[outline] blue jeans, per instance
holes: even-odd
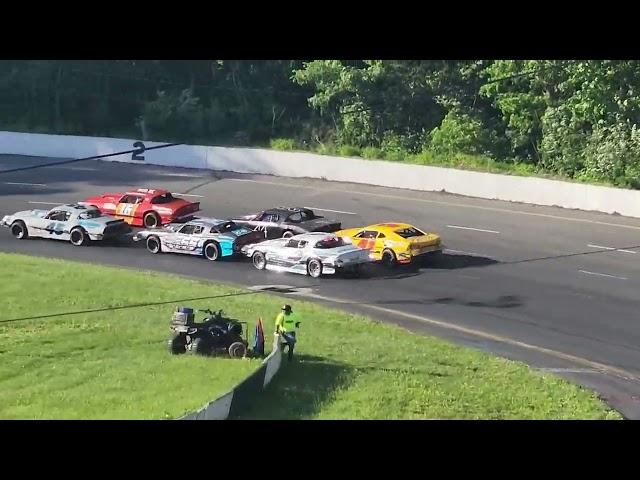
[[[285,343],[288,347],[288,360],[291,361],[293,356],[293,352],[295,345],[296,341],[296,335],[295,331],[290,332],[282,333],[283,339],[284,339],[286,343]],[[284,344],[283,346],[283,352],[284,350]]]

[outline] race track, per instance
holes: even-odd
[[[405,221],[441,234],[447,249],[441,257],[422,267],[399,268],[390,272],[375,266],[361,279],[331,278],[313,279],[300,275],[258,271],[247,261],[212,262],[185,255],[152,255],[140,244],[99,245],[77,248],[67,243],[47,240],[18,241],[5,229],[0,229],[0,250],[157,270],[252,286],[283,285],[307,288],[300,293],[312,299],[395,323],[415,331],[432,333],[552,371],[598,391],[603,398],[629,418],[640,418],[640,295],[640,219],[459,197],[441,193],[425,193],[327,182],[93,161],[89,161],[0,175],[0,211],[2,215],[31,208],[46,208],[83,199],[89,195],[140,187],[162,187],[200,201],[203,215],[225,218],[280,205],[306,206],[342,221],[344,228],[382,221]],[[0,170],[59,160],[0,155]]]

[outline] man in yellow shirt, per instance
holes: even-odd
[[[284,305],[276,318],[275,325],[276,333],[281,334],[288,348],[288,360],[291,361],[293,357],[293,352],[296,341],[296,329],[300,327],[300,322],[292,318],[292,309],[290,305]]]

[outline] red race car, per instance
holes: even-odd
[[[122,219],[126,222],[135,226],[142,226],[150,228],[177,221],[188,220],[196,212],[200,210],[200,202],[190,202],[181,198],[176,198],[169,191],[162,189],[140,189],[123,193],[106,193],[100,196],[87,198],[83,204],[96,206],[102,213]]]

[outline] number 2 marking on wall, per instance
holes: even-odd
[[[136,149],[132,154],[132,160],[140,161],[144,161],[146,159],[141,154],[145,152],[145,147],[143,143],[144,142],[138,141],[133,144],[133,145]]]

